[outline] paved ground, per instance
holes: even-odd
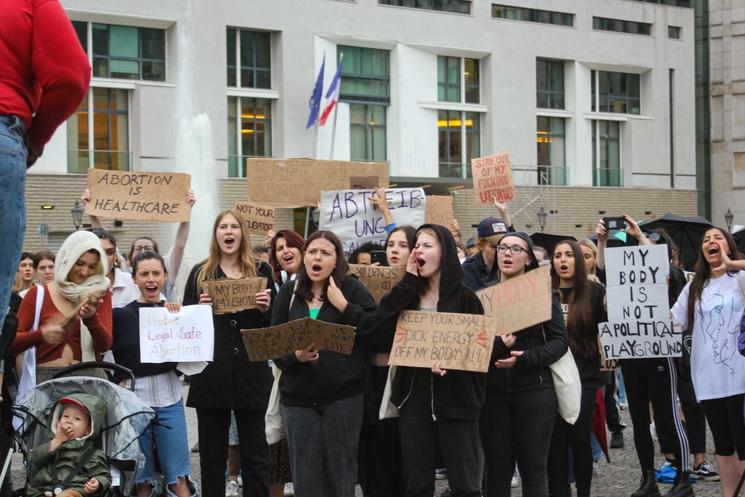
[[[597,472],[593,479],[593,495],[600,497],[627,497],[637,488],[639,481],[639,476],[638,464],[633,446],[632,431],[626,410],[623,414],[624,421],[630,426],[625,430],[626,445],[624,449],[611,449],[611,463],[601,461]],[[712,497],[721,495],[719,483],[701,482],[694,486],[697,497]],[[12,464],[14,489],[24,484],[24,471],[18,456]],[[196,417],[193,409],[187,409],[187,415],[190,446],[196,442]],[[198,454],[192,454],[191,459],[195,479],[199,482],[199,459]],[[711,453],[713,447],[709,433],[707,441],[709,445],[709,454],[706,459],[713,463],[714,457]],[[438,481],[436,496],[446,487],[446,481]],[[513,496],[521,496],[523,492],[518,488],[513,490]],[[660,489],[663,494],[669,489],[669,485],[660,485]],[[362,497],[361,491],[357,488],[356,497]]]

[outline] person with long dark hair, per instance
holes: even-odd
[[[270,250],[269,263],[273,270],[274,280],[277,291],[288,281],[294,281],[298,270],[302,263],[302,252],[305,241],[302,236],[290,229],[284,229],[276,232],[271,238],[269,245]]]
[[[328,231],[317,231],[308,238],[304,247],[303,262],[299,269],[296,284],[285,285],[280,291],[274,304],[272,324],[277,325],[305,317],[356,327],[356,339],[350,355],[318,349],[314,343],[282,358],[275,359],[275,363],[282,371],[279,387],[281,412],[286,428],[293,472],[294,491],[297,497],[342,496],[354,495],[359,438],[363,412],[363,392],[368,361],[366,337],[374,328],[376,306],[371,295],[360,281],[348,275],[349,267],[344,258],[343,247],[336,235]]]

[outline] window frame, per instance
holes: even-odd
[[[443,109],[439,109],[436,114],[438,129],[438,177],[443,178],[471,178],[470,160],[481,155],[481,132],[482,128],[481,124],[481,113],[463,110]],[[450,159],[453,154],[451,150],[451,135],[458,136],[460,147],[460,162],[442,161],[443,157],[440,154],[440,146],[441,144],[440,135],[443,131],[446,135],[445,146],[447,150],[445,158]],[[469,136],[477,136],[478,151],[475,155],[469,153],[470,148]],[[443,168],[449,171],[459,166],[461,171],[459,176],[449,175],[443,175]],[[458,130],[454,131],[454,127],[449,125],[453,116],[459,122]],[[470,117],[476,125],[469,130],[466,123]],[[441,117],[441,113],[445,114],[446,126],[440,126]]]
[[[494,19],[503,19],[544,24],[567,27],[574,27],[575,17],[574,13],[547,10],[491,3],[491,17]]]
[[[642,104],[641,75],[634,73],[597,70],[593,69],[591,72],[591,111],[598,112],[631,115],[642,115]],[[609,88],[612,86],[610,79],[615,75],[619,75],[623,78],[620,82],[621,86],[626,88],[626,94],[616,93],[611,93]],[[612,104],[619,101],[624,102],[625,108],[625,112],[617,112],[612,109]],[[631,95],[630,90],[633,87],[631,79],[635,80],[637,84],[638,96]],[[606,93],[601,93],[601,73],[605,75]],[[606,110],[603,110],[603,96]],[[636,101],[637,107],[631,106]],[[638,109],[638,112],[632,112],[633,109]]]
[[[566,159],[567,153],[567,118],[562,117],[537,115],[536,118],[537,185],[567,186],[567,171]],[[553,155],[551,151],[552,150],[551,137],[562,138],[562,165],[550,164],[550,160]],[[548,164],[541,164],[539,149],[542,143],[548,143]],[[561,133],[555,133],[552,131],[554,120],[561,122]],[[548,131],[543,132],[539,124],[542,119],[547,120],[548,126]],[[548,138],[548,142],[542,142],[543,135]]]
[[[565,62],[561,60],[548,59],[544,58],[536,58],[536,107],[540,109],[555,109],[564,110],[566,107],[566,79]],[[562,87],[560,91],[552,89],[553,74],[552,70],[560,67]],[[539,72],[539,65],[545,65],[546,80],[544,85],[540,85]],[[544,96],[547,104],[545,107],[540,105],[540,96]],[[555,101],[561,105],[551,105]]]
[[[271,90],[273,85],[272,72],[272,33],[269,31],[264,31],[233,26],[226,26],[226,87],[234,89],[248,89]],[[241,40],[244,33],[253,37],[252,50],[253,65],[245,67],[241,64],[242,51]],[[259,66],[257,62],[259,58],[258,51],[257,35],[265,36],[268,48],[267,58],[269,63],[267,67]],[[268,73],[268,86],[259,86],[256,84],[258,80],[258,73]],[[253,85],[243,85],[243,74],[244,70],[252,73]],[[232,30],[234,34],[232,44],[233,44],[235,58],[232,62],[229,58],[230,52],[228,48],[230,45],[229,35]],[[235,85],[231,85],[230,70],[234,70]]]
[[[472,15],[473,0],[378,0],[378,5],[417,9],[430,11],[464,15]],[[460,11],[456,6],[467,6],[467,12]],[[450,5],[454,6],[449,9],[445,7]],[[437,8],[438,5],[442,8]]]
[[[623,187],[623,167],[621,125],[620,121],[597,119],[591,121],[592,128],[591,132],[592,154],[593,187]],[[606,144],[606,165],[610,164],[609,155],[610,146],[608,145],[612,142],[617,142],[618,157],[617,168],[606,167],[602,169],[599,167],[601,163],[601,141],[600,128],[602,122],[604,126],[615,126],[617,130],[617,137],[610,138],[610,134],[605,140]],[[618,178],[611,178],[612,171],[617,173]]]
[[[274,144],[273,139],[273,124],[274,100],[269,98],[265,98],[241,95],[232,95],[228,94],[226,119],[228,124],[228,177],[233,178],[243,178],[247,177],[246,165],[245,159],[256,157],[273,157]],[[254,155],[246,154],[243,145],[242,133],[243,129],[243,117],[242,113],[244,101],[251,101],[254,109],[256,109],[258,101],[264,102],[269,112],[264,121],[264,132],[265,140],[267,131],[269,135],[268,141],[269,145],[269,151],[268,155]],[[254,148],[257,149],[258,138],[256,132],[256,125],[257,121],[255,113],[252,120],[253,124],[253,134]],[[230,146],[231,122],[231,118],[234,118],[235,133],[233,137],[235,145],[234,149]],[[230,99],[235,99],[235,106],[236,112],[234,116],[231,116],[230,105]],[[230,157],[235,157],[238,163],[233,165],[230,162]]]

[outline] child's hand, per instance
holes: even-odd
[[[49,453],[56,451],[60,445],[68,440],[74,439],[74,436],[72,428],[69,424],[60,424],[57,429],[55,436],[50,443],[49,448]]]
[[[99,482],[96,478],[92,478],[85,484],[84,488],[86,493],[92,494],[97,492],[100,486]]]

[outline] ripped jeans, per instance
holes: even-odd
[[[191,474],[190,457],[183,400],[179,400],[178,402],[166,407],[153,407],[156,414],[155,423],[150,425],[139,438],[140,447],[145,457],[145,463],[144,468],[136,483],[153,482],[157,481],[157,474],[155,470],[154,450],[157,446],[157,453],[161,471],[168,485],[175,484],[178,477],[187,477]]]

